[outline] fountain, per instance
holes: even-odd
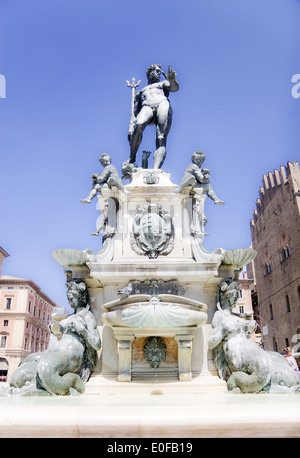
[[[300,425],[298,398],[299,381],[282,356],[265,352],[250,337],[256,326],[255,321],[231,313],[239,292],[238,274],[255,257],[256,252],[249,248],[207,251],[204,246],[206,218],[203,207],[207,197],[217,206],[225,204],[215,193],[210,183],[210,170],[202,167],[206,155],[200,150],[194,152],[179,185],[172,182],[170,174],[161,169],[166,156],[166,142],[172,121],[169,93],[179,90],[175,72],[171,67],[166,75],[157,64],[147,70],[148,85],[135,94],[138,83],[127,83],[132,91],[132,108],[128,138],[130,146],[129,159],[122,163],[122,179],[107,152],[99,157],[103,171],[92,176],[92,190],[81,202],[87,205],[97,198],[103,218],[92,236],[102,235],[102,244],[98,252],[68,248],[57,249],[51,254],[67,273],[68,300],[76,312],[62,321],[53,323],[51,330],[57,337],[57,344],[42,353],[30,355],[13,374],[0,399],[1,406],[0,435],[8,434],[5,424],[15,424],[10,435],[17,437],[118,437],[243,437],[247,435],[264,438],[270,431],[270,421],[275,435],[293,435],[295,425]],[[153,123],[157,125],[156,147],[153,168],[149,168],[150,151],[143,151],[141,167],[136,162],[144,127]],[[12,404],[16,415],[25,409],[29,412],[26,424],[15,417]],[[279,402],[289,410],[279,418],[275,412]],[[54,405],[58,412],[54,415],[50,412]],[[82,206],[82,213],[91,210]],[[160,407],[164,413],[157,418]]]

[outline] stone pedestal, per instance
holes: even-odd
[[[119,365],[119,369],[118,380],[121,382],[126,382],[131,380],[132,353],[132,342],[135,338],[134,335],[124,336],[121,334],[115,334],[115,338],[117,339],[118,345]]]
[[[68,264],[68,276],[82,278],[88,286],[91,300],[91,310],[97,322],[102,341],[102,349],[99,355],[101,362],[95,370],[105,376],[116,377],[120,381],[132,380],[132,342],[138,337],[159,336],[163,338],[171,337],[176,339],[178,350],[177,362],[173,357],[172,363],[163,362],[161,371],[165,373],[177,371],[179,380],[188,380],[214,369],[207,347],[207,336],[218,298],[218,288],[222,279],[233,275],[235,266],[223,264],[224,249],[217,249],[210,253],[204,249],[205,223],[204,206],[206,195],[199,189],[188,188],[178,194],[176,184],[172,183],[170,175],[162,170],[138,169],[132,176],[132,182],[126,186],[128,194],[115,188],[103,188],[98,197],[103,216],[103,233],[102,248],[98,253],[88,250],[78,252],[79,266],[72,257],[73,265]],[[159,298],[161,307],[150,313],[151,307],[146,302],[131,300],[142,294]],[[129,314],[137,308],[144,314],[143,322],[133,323]],[[141,367],[134,368],[134,373],[147,371],[147,363],[143,360]],[[165,325],[160,322],[159,313],[164,315]],[[201,313],[205,313],[204,320]]]
[[[192,378],[191,366],[192,346],[192,341],[195,335],[187,335],[183,336],[178,334],[175,338],[178,343],[178,356],[179,376],[179,380],[184,381],[190,381]]]

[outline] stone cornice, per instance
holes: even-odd
[[[0,245],[0,252],[5,258],[10,256]]]
[[[53,307],[58,307],[58,305],[44,293],[41,289],[36,283],[31,280],[24,279],[12,277],[6,278],[1,277],[3,278],[0,278],[0,287],[1,285],[6,286],[4,285],[10,286],[14,285],[23,286],[29,286],[40,296],[48,303]]]
[[[0,310],[0,316],[1,318],[5,318],[19,320],[26,320],[30,323],[33,324],[38,327],[43,328],[48,330],[48,327],[50,323],[48,324],[41,320],[40,320],[27,312],[17,312],[12,310],[8,310],[6,309],[4,310]]]

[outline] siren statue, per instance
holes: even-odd
[[[84,393],[85,386],[97,361],[97,351],[102,347],[95,319],[89,308],[89,294],[85,282],[79,279],[67,282],[67,297],[70,305],[76,312],[59,322],[53,321],[50,331],[57,337],[57,341],[51,345],[46,351],[32,354],[25,358],[13,373],[9,382],[11,386],[2,393],[8,396],[54,395],[53,396],[76,394]]]
[[[228,391],[238,393],[248,393],[271,392],[275,393],[290,392],[300,391],[299,378],[297,374],[283,356],[279,353],[263,350],[251,337],[257,326],[257,322],[249,317],[245,318],[233,313],[231,308],[235,307],[240,294],[240,284],[236,279],[228,278],[221,282],[219,288],[219,301],[213,319],[208,344],[209,348],[213,350],[214,362],[220,377],[226,381]]]

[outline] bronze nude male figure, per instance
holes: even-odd
[[[156,150],[154,153],[154,169],[161,169],[166,156],[166,147],[167,137],[171,126],[172,118],[172,109],[168,97],[170,92],[177,92],[180,86],[176,80],[176,72],[169,66],[167,75],[162,71],[160,65],[153,64],[148,67],[147,72],[148,85],[139,91],[134,98],[132,114],[129,127],[128,138],[130,145],[130,154],[129,163],[134,164],[136,159],[136,154],[141,143],[144,130],[147,126],[156,124]],[[160,82],[161,73],[166,79]]]

